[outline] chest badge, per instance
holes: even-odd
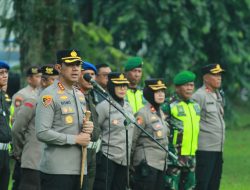
[[[157,137],[162,137],[163,135],[162,131],[160,130],[156,132]]]
[[[84,96],[79,96],[79,100],[82,101],[86,100],[85,99]]]
[[[113,120],[112,121],[113,126],[114,125],[118,125],[119,124],[119,120],[115,119]]]
[[[65,123],[68,124],[72,124],[73,122],[73,116],[69,115],[65,117]]]
[[[62,90],[58,90],[57,93],[59,94],[63,94],[65,92]]]
[[[69,98],[65,95],[61,96],[60,95],[60,99],[65,100]]]
[[[143,118],[140,116],[138,116],[137,119],[137,123],[140,125],[144,124],[143,123]]]

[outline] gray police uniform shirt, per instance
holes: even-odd
[[[225,124],[223,116],[224,116],[224,111],[223,106],[224,108],[223,100],[219,92],[217,91],[214,93],[210,92],[205,86],[203,86],[197,90],[193,95],[192,98],[200,105],[201,109],[200,130],[199,135],[198,146],[198,150],[207,151],[219,151],[219,152],[223,151],[224,142],[225,138]]]
[[[38,100],[36,111],[35,125],[37,138],[44,143],[43,151],[41,160],[40,169],[43,172],[49,174],[60,174],[79,175],[81,168],[81,146],[75,143],[75,136],[79,134],[83,125],[83,119],[85,111],[85,104],[86,104],[84,96],[80,91],[74,88],[73,90],[64,89],[63,85],[56,79],[53,84],[44,90],[42,91],[41,95]],[[87,164],[85,164],[85,175],[86,171]]]
[[[118,164],[125,166],[127,165],[126,154],[126,133],[124,123],[125,117],[105,100],[104,100],[96,106],[96,109],[98,113],[98,121],[101,128],[101,136],[102,140],[101,149],[102,153],[111,160]],[[114,103],[128,114],[130,118],[134,120],[134,117],[132,113],[132,109],[128,102],[125,101],[123,107],[122,107],[117,103],[113,100]],[[128,127],[128,133],[129,155],[129,159],[130,157],[131,148],[132,142],[132,137],[134,128],[134,124],[130,124],[126,127]]]
[[[151,139],[142,132],[139,128],[135,128],[134,132],[132,149],[133,159],[133,166],[138,166],[142,162],[146,162],[150,166],[158,170],[163,171],[165,167],[166,169],[167,153],[160,147]],[[155,110],[151,105],[152,104],[147,103],[144,107],[140,109],[136,115],[137,123],[165,148],[168,149],[168,137],[167,137],[169,130],[167,122],[164,119],[164,113],[160,110],[161,117],[157,114]]]
[[[38,88],[35,89],[33,88],[29,85],[27,85],[27,86],[21,89],[16,93],[13,95],[12,100],[12,106],[14,106],[15,110],[14,109],[14,114],[12,118],[14,122],[16,116],[18,113],[20,107],[26,99],[31,98],[35,98],[35,100],[38,96],[39,90]]]
[[[35,115],[36,103],[36,99],[26,99],[23,104],[20,108],[12,129],[13,142],[13,152],[16,157],[21,157],[21,167],[23,168],[27,168],[35,170],[39,170],[39,166],[41,157],[41,142],[39,142],[36,136],[35,131]]]

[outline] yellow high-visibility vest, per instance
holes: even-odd
[[[143,107],[145,103],[144,100],[143,96],[143,92],[142,91],[138,89],[136,90],[132,89],[128,89],[126,94],[126,98],[125,98],[129,103],[131,106],[133,110],[133,113],[135,113],[139,111],[139,109]]]
[[[177,101],[175,102],[170,104],[170,111],[171,117],[170,121],[176,120],[175,121],[176,127],[172,128],[173,132],[173,140],[172,144],[176,146],[177,143],[182,145],[181,146],[181,150],[180,155],[191,155],[189,156],[195,155],[195,153],[197,149],[198,144],[198,140],[200,116],[200,106],[195,102],[191,101],[187,102],[181,101]],[[181,135],[180,132],[181,130],[182,136],[181,143],[180,142]]]

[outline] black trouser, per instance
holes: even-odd
[[[8,190],[9,179],[10,175],[9,161],[9,157],[8,150],[0,150],[0,190]]]
[[[41,172],[40,174],[41,182],[41,190],[80,190],[80,175],[62,175],[50,174],[46,174]]]
[[[96,170],[96,149],[92,149],[88,148],[87,151],[87,184],[88,190],[92,190],[93,189],[93,185],[95,180]]]
[[[105,156],[100,153],[99,152],[96,160],[97,160],[96,176],[94,184],[94,190],[125,190],[126,186],[126,166],[123,166],[116,163],[109,159]]]
[[[135,173],[134,178],[135,182],[133,190],[163,190],[164,188],[164,172],[151,167],[144,162],[141,163],[141,164],[135,167]]]
[[[12,177],[13,184],[12,186],[12,190],[18,190],[20,182],[21,176],[21,162],[17,161],[15,161],[15,165],[14,170]]]
[[[223,160],[222,153],[222,152],[202,151],[197,151],[196,154],[196,179],[197,181],[195,190],[219,190],[222,171]]]
[[[38,190],[42,189],[40,187],[40,171],[26,168],[22,168],[21,171],[21,178],[19,188],[19,190]]]

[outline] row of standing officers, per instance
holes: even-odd
[[[223,160],[222,156],[225,132],[225,126],[223,118],[224,110],[224,102],[219,90],[221,83],[221,75],[224,71],[219,64],[206,65],[202,69],[204,85],[194,93],[195,74],[189,71],[181,71],[174,77],[175,94],[169,98],[165,97],[166,86],[162,79],[146,79],[143,90],[138,87],[142,74],[143,63],[141,58],[137,57],[130,58],[125,65],[125,74],[117,72],[112,72],[108,65],[94,65],[82,60],[77,50],[63,50],[57,52],[57,63],[53,65],[46,65],[40,68],[32,67],[27,71],[27,81],[29,85],[16,93],[13,97],[11,110],[8,108],[10,99],[5,92],[1,90],[0,161],[0,189],[7,190],[9,178],[9,169],[8,146],[12,136],[13,151],[16,162],[13,188],[22,190],[37,189],[47,190],[108,189],[120,190],[128,189],[127,166],[130,170],[130,175],[132,189],[157,189],[187,189],[215,190],[219,189]],[[0,63],[0,88],[6,86],[7,82],[9,66],[4,62]],[[126,117],[104,98],[111,100],[115,106],[127,113],[130,118],[135,118],[136,123],[148,133],[153,138],[149,137],[132,123],[125,124]],[[101,96],[85,78],[86,74],[99,83],[108,93]],[[166,151],[156,144],[155,140],[175,155],[177,159],[168,155]],[[13,125],[11,134],[8,118],[10,114]],[[21,173],[18,173],[18,164],[21,164]],[[86,114],[87,110],[91,113],[89,118]],[[129,136],[126,140],[126,130]],[[126,150],[126,144],[128,149],[128,156]]]

